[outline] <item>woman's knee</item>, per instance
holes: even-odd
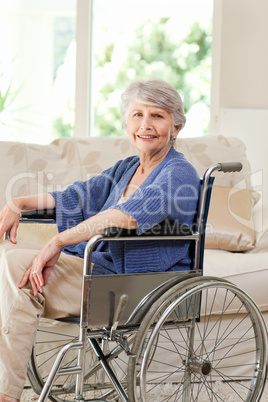
[[[5,247],[0,247],[1,251],[0,256],[0,316],[2,323],[4,322],[19,321],[18,317],[23,315],[23,321],[26,325],[26,315],[31,323],[31,324],[36,321],[36,317],[42,314],[43,295],[39,295],[35,297],[29,285],[22,289],[18,287],[25,272],[34,257],[39,252],[36,250],[29,250],[16,248],[16,245],[10,246],[3,245]]]
[[[4,284],[8,282],[14,283],[18,286],[26,269],[28,269],[34,257],[38,254],[38,250],[22,248],[16,244],[14,244],[9,241],[5,241],[0,244],[0,287],[5,286]]]

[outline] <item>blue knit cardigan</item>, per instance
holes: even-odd
[[[99,212],[112,208],[118,209],[132,216],[136,220],[139,235],[165,219],[183,224],[191,225],[196,211],[200,179],[195,169],[185,158],[183,154],[171,148],[164,160],[155,168],[141,185],[128,200],[121,204],[117,204],[125,189],[140,163],[137,155],[118,162],[112,167],[96,177],[84,182],[78,181],[61,192],[51,192],[55,200],[56,206],[56,219],[59,232],[74,226]],[[94,263],[93,274],[101,274],[147,272],[155,272],[171,270],[182,270],[189,269],[190,262],[189,255],[189,242],[169,240],[161,241],[140,241],[100,242],[93,252],[92,259]],[[64,247],[63,252],[83,258],[86,242]]]

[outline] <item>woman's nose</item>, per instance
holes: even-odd
[[[141,123],[141,128],[142,130],[146,130],[151,129],[152,126],[150,117],[144,116]]]

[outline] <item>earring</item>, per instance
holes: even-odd
[[[171,137],[170,140],[172,148],[175,144],[176,138],[177,137]]]

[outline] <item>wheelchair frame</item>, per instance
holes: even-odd
[[[218,363],[214,365],[214,356],[218,356],[218,343],[205,359],[199,349],[205,350],[207,339],[201,339],[204,328],[209,327],[211,332],[215,331],[218,323],[209,324],[220,313],[221,319],[233,309],[237,310],[235,314],[242,317],[241,323],[249,321],[249,327],[241,342],[252,342],[253,346],[249,356],[252,361],[252,378],[246,397],[240,400],[256,401],[260,399],[265,384],[267,351],[267,336],[265,324],[259,309],[251,298],[236,286],[222,279],[202,276],[205,235],[205,229],[213,180],[212,173],[216,171],[228,172],[241,170],[242,166],[239,162],[212,165],[205,173],[200,190],[197,229],[193,232],[187,227],[179,225],[174,228],[166,227],[157,227],[138,237],[135,232],[116,228],[107,229],[103,234],[90,239],[85,248],[82,296],[80,318],[67,318],[58,321],[79,323],[79,334],[78,339],[63,346],[57,357],[42,389],[34,385],[39,374],[34,353],[29,368],[29,379],[35,390],[40,393],[39,401],[45,401],[48,397],[55,401],[66,400],[57,395],[75,390],[75,400],[102,401],[114,400],[131,401],[145,401],[152,391],[147,389],[151,382],[150,377],[155,370],[149,368],[159,364],[161,331],[167,331],[172,346],[167,346],[180,362],[179,368],[167,378],[172,382],[175,376],[179,391],[174,398],[164,400],[185,401],[198,400],[198,394],[203,386],[209,394],[215,382],[212,373],[217,371]],[[105,276],[93,277],[91,259],[93,248],[99,241],[152,240],[192,240],[195,244],[193,270],[168,273],[160,273],[108,276],[104,288]],[[106,394],[89,399],[84,399],[84,379],[98,371],[102,367],[111,384]],[[124,350],[129,359],[127,376],[121,382],[109,363]],[[77,380],[71,382],[69,387],[50,393],[57,377],[75,375]],[[228,335],[233,322],[227,324],[221,339],[218,327],[216,337],[224,352],[224,358],[228,358]],[[98,360],[86,371],[86,350],[88,341]],[[76,363],[62,367],[67,356],[71,351],[77,353]],[[99,315],[100,293],[104,294],[106,310],[103,318]],[[174,331],[179,331],[185,352],[179,352],[180,342],[172,340]],[[109,353],[100,346],[105,342],[117,342],[116,347]],[[211,303],[209,314],[202,312],[204,299],[207,304]],[[136,280],[136,289],[141,287],[141,292],[137,297],[135,290],[129,285]],[[218,299],[223,302],[223,307],[215,312]],[[232,382],[227,370],[222,380]],[[31,221],[31,216],[27,213],[22,215],[27,222]],[[195,346],[195,338],[200,338],[200,346]],[[193,384],[203,384],[197,387],[197,391],[193,391]],[[239,345],[234,344],[230,349],[239,349]],[[165,374],[165,370],[161,369],[158,373]],[[41,217],[38,212],[36,218]],[[238,390],[233,393],[238,395]]]

